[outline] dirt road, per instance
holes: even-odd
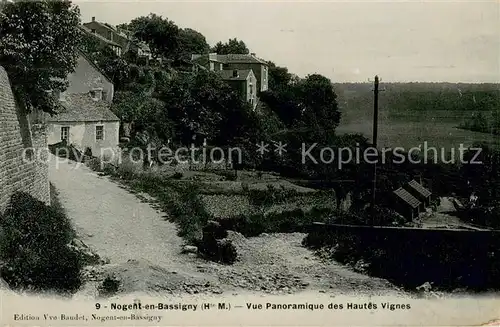
[[[123,292],[201,293],[244,292],[287,293],[314,290],[329,293],[352,293],[370,295],[400,293],[395,287],[386,281],[356,273],[335,262],[322,262],[300,244],[304,234],[276,234],[247,239],[239,234],[231,232],[231,237],[238,250],[240,260],[232,266],[221,265],[181,253],[184,242],[176,233],[175,225],[165,220],[164,215],[116,183],[95,173],[85,166],[69,162],[57,164],[56,158],[51,156],[49,176],[51,181],[59,192],[60,200],[72,220],[81,240],[103,257],[109,259],[109,264],[91,268],[91,276],[103,276],[112,272],[120,278]]]

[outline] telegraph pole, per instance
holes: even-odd
[[[374,83],[374,100],[373,133],[373,137],[372,141],[374,149],[377,149],[378,125],[378,106],[379,84],[379,78],[377,74]],[[374,218],[375,213],[376,195],[376,183],[377,173],[376,175],[377,164],[374,162],[373,173],[372,201],[371,205],[372,211],[372,226],[375,222],[375,216]]]

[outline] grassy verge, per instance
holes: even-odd
[[[315,221],[324,221],[337,212],[333,209],[319,206],[315,206],[310,210],[295,209],[279,212],[260,213],[220,218],[214,218],[206,209],[201,199],[202,192],[195,184],[184,182],[180,183],[166,177],[155,176],[154,174],[142,174],[141,177],[126,182],[136,191],[144,192],[157,198],[162,208],[169,214],[170,220],[179,226],[179,235],[185,238],[188,242],[194,243],[201,238],[203,228],[209,220],[215,220],[219,222],[222,228],[239,232],[246,236],[257,236],[262,233],[293,232],[303,232],[308,225]],[[304,195],[293,192],[280,190],[276,191],[274,189],[265,191],[251,191],[247,193],[250,197],[252,204],[256,205],[267,206],[283,202],[292,195],[303,197]]]
[[[154,174],[143,173],[132,179],[126,180],[125,183],[137,192],[144,192],[156,198],[163,211],[167,213],[169,221],[175,223],[178,227],[179,231],[178,235],[184,238],[189,244],[194,244],[201,238],[203,226],[210,220],[210,216],[206,211],[199,197],[199,190],[194,184],[184,182],[180,183],[166,177],[159,176]]]

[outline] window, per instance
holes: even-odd
[[[96,29],[91,29],[91,32],[94,34],[96,34]]]
[[[103,99],[102,93],[102,89],[94,89],[90,91],[90,95],[94,101],[99,101]]]
[[[117,46],[112,46],[114,50],[117,55],[117,56],[121,56],[122,52],[122,51],[121,47]]]
[[[66,126],[65,127],[61,127],[61,140],[63,141],[67,141],[68,143],[69,139],[69,130],[70,128]]]
[[[210,62],[210,71],[214,71],[215,67],[214,66],[214,62]]]
[[[96,141],[101,140],[105,139],[104,138],[104,129],[103,127],[105,126],[96,126]]]

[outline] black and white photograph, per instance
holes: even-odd
[[[341,326],[403,326],[500,325],[500,3],[496,1],[376,1],[230,1],[0,0],[0,305],[0,323],[7,326]]]

